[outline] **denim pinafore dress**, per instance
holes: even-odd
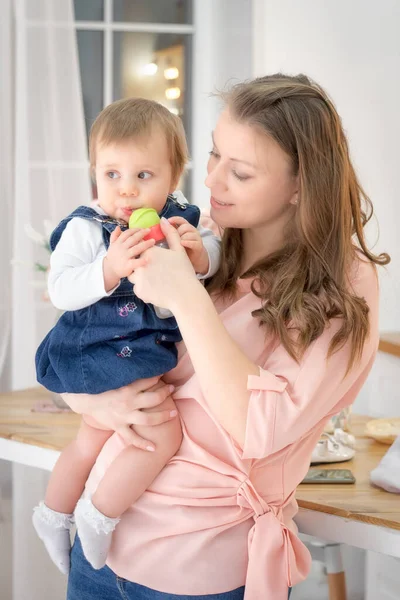
[[[158,318],[152,305],[145,303],[134,295],[134,286],[124,277],[119,286],[112,294],[85,308],[63,313],[56,324],[41,343],[36,354],[36,369],[38,382],[51,391],[58,392],[97,394],[124,386],[138,379],[162,375],[176,366],[177,360],[176,342],[182,339],[176,321],[173,317],[165,319]],[[60,223],[51,235],[50,246],[53,251],[68,223],[73,218],[93,219],[102,223],[103,243],[108,250],[111,233],[119,223],[87,206],[80,206]],[[165,217],[182,216],[196,228],[199,222],[200,212],[198,207],[178,202],[173,196],[169,196],[160,215]]]

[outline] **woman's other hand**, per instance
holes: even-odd
[[[146,379],[141,379],[121,388],[95,395],[83,394],[63,394],[62,396],[66,403],[77,413],[87,415],[106,428],[114,430],[128,443],[145,450],[154,450],[154,444],[138,435],[135,430],[134,426],[156,426],[176,418],[177,414],[171,397],[174,387],[166,384],[157,377]],[[151,410],[168,400],[171,402],[166,403],[167,410]]]

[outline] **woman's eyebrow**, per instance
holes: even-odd
[[[229,157],[229,159],[228,160],[236,162],[241,162],[239,163],[245,164],[255,169],[258,167],[255,164],[245,160],[237,158]],[[214,147],[217,148],[214,137],[213,132],[211,134]]]
[[[238,158],[234,158],[232,157],[228,159],[235,162],[241,162],[239,163],[245,164],[255,169],[257,168],[255,164]]]

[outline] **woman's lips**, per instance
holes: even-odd
[[[213,208],[220,209],[224,209],[228,208],[232,206],[232,204],[223,203],[223,202],[216,200],[212,195],[210,198],[210,203]]]

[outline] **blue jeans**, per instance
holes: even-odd
[[[106,566],[99,570],[94,570],[84,557],[81,544],[77,535],[71,554],[71,569],[68,582],[67,600],[243,600],[245,588],[241,587],[226,593],[203,595],[179,595],[163,593],[128,581],[116,575],[110,568]]]

